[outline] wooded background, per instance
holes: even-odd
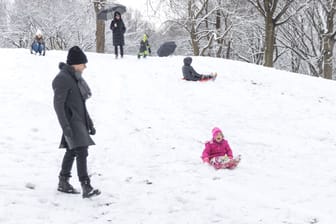
[[[336,0],[148,0],[142,11],[127,6],[127,11],[122,17],[127,28],[125,36],[126,41],[125,54],[136,55],[138,51],[140,41],[144,33],[148,34],[154,56],[158,47],[165,41],[175,41],[178,46],[175,53],[181,55],[192,55],[216,57],[247,62],[293,72],[330,79],[334,79],[335,61],[334,57],[335,31],[334,25],[336,8]],[[42,31],[46,44],[47,50],[65,50],[74,45],[78,45],[87,51],[112,53],[112,36],[109,26],[111,21],[96,20],[96,13],[114,1],[100,0],[0,0],[0,48],[29,48],[37,29]],[[159,18],[165,20],[158,25]],[[152,19],[148,19],[150,14]]]

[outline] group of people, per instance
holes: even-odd
[[[117,59],[119,55],[119,49],[120,51],[120,57],[123,58],[124,52],[123,47],[125,43],[124,38],[124,33],[126,32],[126,28],[124,23],[121,17],[121,15],[117,10],[114,14],[114,18],[111,23],[110,25],[110,29],[112,30],[113,39],[113,43],[115,55]],[[31,54],[34,54],[45,55],[45,48],[46,50],[45,44],[41,30],[37,30],[33,41],[31,45]]]
[[[54,108],[60,125],[62,130],[61,142],[59,147],[66,149],[63,158],[59,175],[59,181],[57,190],[65,193],[78,194],[79,192],[70,184],[71,172],[74,161],[76,160],[78,178],[81,184],[83,198],[88,198],[101,194],[100,190],[91,186],[90,178],[88,174],[87,167],[88,147],[95,144],[90,135],[96,135],[96,130],[93,121],[88,112],[86,105],[86,101],[90,98],[92,94],[89,86],[83,78],[83,71],[85,70],[88,60],[84,52],[77,46],[73,46],[68,52],[66,63],[59,63],[59,67],[60,71],[54,79],[52,83],[52,87],[54,92]],[[217,169],[227,168],[234,169],[240,160],[240,157],[234,158],[230,147],[222,132],[219,128],[212,129],[212,139],[205,144],[205,148],[202,154],[202,160]],[[188,62],[189,67],[191,62]]]
[[[123,46],[125,45],[124,33],[126,32],[126,27],[121,17],[121,13],[117,11],[114,13],[114,17],[112,21],[111,20],[110,28],[112,31],[112,36],[115,56],[115,58],[121,57],[122,59],[124,55],[124,50]],[[45,56],[46,51],[45,42],[41,30],[37,30],[33,41],[31,45],[31,54],[36,54]],[[138,56],[138,58],[147,56],[152,53],[151,52],[147,34],[144,34],[143,38],[140,42],[140,46]]]
[[[73,46],[68,52],[66,63],[62,62],[59,63],[59,72],[54,79],[52,83],[54,94],[53,102],[55,111],[62,130],[62,134],[59,148],[66,148],[61,165],[61,169],[58,176],[59,180],[57,190],[64,193],[77,194],[81,193],[70,184],[71,173],[74,162],[76,160],[77,173],[78,179],[81,184],[83,198],[89,198],[101,194],[100,190],[92,187],[87,167],[88,147],[95,144],[91,137],[96,134],[96,129],[86,107],[86,101],[92,96],[91,89],[83,77],[83,72],[88,62],[87,55],[77,46]],[[227,168],[232,169],[239,163],[240,157],[234,158],[230,147],[222,132],[219,128],[212,129],[212,139],[206,143],[201,157],[203,161],[217,169]],[[117,12],[110,26],[113,31],[113,41],[115,48],[116,57],[118,57],[118,46],[120,50],[120,56],[123,57],[123,47],[124,41],[123,34],[126,29],[121,19],[120,14]],[[192,57],[185,57],[182,69],[185,80],[195,81],[205,79],[214,79],[215,75],[202,75],[197,73],[191,65]],[[146,57],[150,52],[147,35],[144,35],[141,43],[140,52],[137,57]],[[43,50],[45,50],[44,43],[41,39],[42,33],[37,33],[39,38],[32,44],[32,50],[43,54]]]
[[[120,57],[123,59],[124,51],[123,47],[125,43],[124,36],[125,31],[126,33],[126,28],[124,23],[121,17],[121,15],[117,10],[114,14],[114,17],[112,21],[111,20],[110,29],[112,30],[113,42],[115,57],[115,58],[119,58],[119,51],[117,50],[120,50]],[[137,56],[139,59],[141,56],[145,58],[150,54],[151,54],[151,51],[148,39],[148,35],[144,33],[142,40],[140,41],[140,45],[139,52]]]

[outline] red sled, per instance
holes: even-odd
[[[196,81],[201,82],[206,82],[212,80],[210,81],[215,81],[217,77],[217,73],[211,73],[212,77],[210,78],[204,78]],[[183,77],[180,79],[188,81],[193,81],[191,80],[187,80]]]
[[[240,163],[241,159],[241,155],[238,155],[238,156],[231,159],[226,156],[215,157],[211,159],[210,164],[212,166],[216,169],[232,169],[236,168],[239,163]]]

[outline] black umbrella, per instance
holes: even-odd
[[[100,20],[111,20],[114,18],[114,14],[117,10],[120,14],[122,14],[126,12],[126,7],[123,5],[115,3],[111,3],[113,4],[109,4],[108,7],[103,9],[97,13],[97,19]]]
[[[161,57],[168,56],[174,52],[177,46],[175,42],[173,41],[168,41],[170,42],[166,42],[161,45],[157,51],[158,56]]]

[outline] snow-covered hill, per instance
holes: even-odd
[[[244,63],[212,58],[195,57],[192,66],[201,73],[216,71],[220,74],[215,82],[188,82],[181,80],[182,55],[164,58],[150,57],[144,60],[128,55],[123,59],[115,60],[112,55],[87,53],[89,62],[84,75],[93,92],[93,97],[88,100],[88,107],[98,133],[93,137],[97,146],[90,147],[88,163],[93,185],[101,189],[103,194],[95,199],[83,200],[80,195],[65,195],[56,191],[59,169],[64,150],[58,149],[61,132],[52,104],[53,96],[51,83],[58,71],[58,62],[65,61],[67,52],[57,51],[48,51],[45,57],[31,55],[28,50],[16,49],[0,49],[1,72],[0,77],[0,223],[9,224],[90,224],[114,223],[121,224],[206,224],[210,223],[231,224],[330,224],[335,222],[336,216],[336,164],[336,82],[284,72]],[[216,126],[222,129],[235,154],[242,154],[242,161],[238,169],[216,171],[201,163],[200,156],[205,142],[211,138],[211,129]],[[75,187],[80,188],[74,168],[72,183]]]

